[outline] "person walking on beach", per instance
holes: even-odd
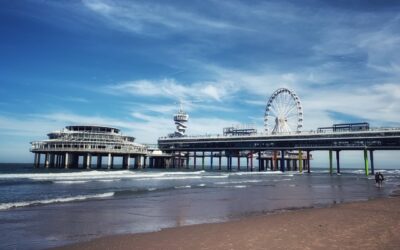
[[[379,174],[378,173],[379,180],[378,184],[379,182],[379,187],[383,187],[382,186],[384,179],[384,177],[382,173],[380,172],[378,172]]]
[[[380,180],[379,172],[376,172],[375,174],[375,178],[376,186],[379,187],[379,178]]]

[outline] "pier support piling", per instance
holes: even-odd
[[[55,155],[56,154],[52,153],[50,155],[50,167],[53,168],[55,167]]]
[[[194,166],[194,169],[196,169],[196,163],[197,153],[195,150],[194,154],[193,159],[194,164],[193,162]]]
[[[205,168],[205,153],[203,150],[202,155],[202,170],[206,169]]]
[[[299,172],[302,173],[303,171],[303,158],[302,151],[300,148],[298,152],[299,168]]]
[[[69,153],[65,153],[65,166],[64,166],[67,170],[70,166],[69,162],[70,158],[70,154]],[[60,161],[61,163],[61,160]]]
[[[90,153],[89,152],[86,156],[86,169],[91,169],[91,158],[92,158]]]
[[[311,170],[309,169],[311,169],[310,162],[310,152],[311,151],[307,150],[307,162],[308,168],[307,166],[307,171],[309,174]]]
[[[368,161],[368,154],[367,149],[364,149],[364,160],[365,174],[368,175],[369,173],[368,166],[369,168],[368,164],[369,166]]]
[[[340,151],[338,150],[336,150],[336,157],[337,169],[337,173],[340,173],[340,159],[339,156],[340,158],[339,154],[340,156]]]
[[[272,157],[273,165],[272,163],[273,167],[273,170],[276,171],[277,169],[277,151],[274,151],[273,154],[273,159]]]
[[[370,155],[371,169],[371,174],[374,175],[375,174],[374,165],[374,161],[373,150],[370,150]]]
[[[49,157],[49,153],[46,153],[45,156],[45,168],[49,168],[49,161],[50,161]]]
[[[211,150],[210,155],[210,169],[213,170],[213,153]]]
[[[222,159],[222,151],[220,151],[219,154],[219,161],[218,170],[221,170],[222,166],[221,167],[222,163],[221,165]]]
[[[38,155],[40,154],[36,153],[34,155],[34,167],[37,168],[38,168]]]
[[[107,169],[111,169],[111,157],[112,159],[111,153],[108,154],[108,158],[107,161],[108,159],[107,165]]]
[[[332,150],[329,150],[329,173],[332,174],[333,172],[333,167],[332,154]]]
[[[237,162],[237,170],[240,171],[240,152],[238,153]]]
[[[97,169],[101,169],[102,165],[102,157],[103,156],[99,155],[97,157]]]
[[[284,150],[281,150],[281,155],[280,168],[281,172],[285,172],[285,163],[284,154],[285,154]]]

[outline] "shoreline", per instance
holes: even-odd
[[[320,208],[316,207],[310,208],[289,209],[269,213],[244,216],[238,219],[222,222],[191,225],[164,229],[154,232],[105,236],[85,242],[80,242],[52,249],[229,249],[264,249],[268,248],[289,249],[354,249],[358,248],[369,249],[389,249],[400,248],[400,239],[397,234],[400,230],[400,199],[396,190],[391,197],[336,204]]]

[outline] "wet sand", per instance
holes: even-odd
[[[254,215],[237,220],[221,223],[196,225],[165,229],[158,232],[127,235],[120,235],[104,237],[90,241],[66,246],[57,249],[318,249],[400,249],[400,197],[391,197],[389,198],[381,198],[369,201],[340,204],[327,208],[316,208],[283,212],[263,215]]]

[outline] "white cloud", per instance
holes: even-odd
[[[206,83],[196,83],[185,85],[172,79],[166,79],[159,81],[153,81],[143,80],[113,85],[107,87],[119,92],[145,96],[161,96],[171,98],[175,100],[199,100],[205,103],[195,103],[187,102],[184,106],[189,113],[202,110],[218,110],[222,112],[221,117],[229,120],[231,113],[240,108],[239,102],[264,107],[272,92],[279,88],[286,87],[295,91],[302,101],[304,112],[304,130],[310,130],[340,122],[349,122],[344,116],[340,119],[340,113],[364,121],[368,121],[375,126],[385,126],[400,123],[400,84],[395,82],[391,83],[376,82],[372,85],[340,85],[333,87],[324,84],[320,85],[308,80],[311,75],[307,72],[286,72],[282,73],[272,72],[248,72],[207,65],[206,67],[215,78],[215,84]],[[177,108],[177,104],[164,107],[158,104],[154,106],[149,99],[149,104],[145,103],[141,105],[141,110],[145,112],[160,109],[159,113],[169,114],[170,118]],[[263,113],[261,109],[259,118],[257,122],[258,126],[263,126]],[[248,123],[243,117],[235,123]],[[227,100],[239,100],[234,106]],[[196,116],[191,116],[192,120],[196,120]],[[207,104],[209,100],[216,102]],[[339,114],[339,116],[331,116],[335,113]],[[167,118],[166,122],[170,122]]]
[[[167,4],[144,2],[122,1],[94,0],[82,0],[84,6],[90,10],[106,19],[108,23],[118,28],[151,36],[158,36],[166,32],[166,30],[177,32],[189,30],[194,30],[198,32],[224,32],[227,30],[238,30],[240,27],[218,19],[209,17],[192,11],[189,9],[180,8]]]
[[[156,96],[171,99],[177,101],[185,101],[190,103],[192,101],[205,101],[210,100],[219,102],[226,98],[228,98],[235,92],[239,90],[230,82],[200,82],[189,84],[178,83],[175,79],[163,79],[158,81],[144,80],[140,80],[111,85],[106,86],[103,91],[109,93],[120,95],[128,94],[140,96]]]

